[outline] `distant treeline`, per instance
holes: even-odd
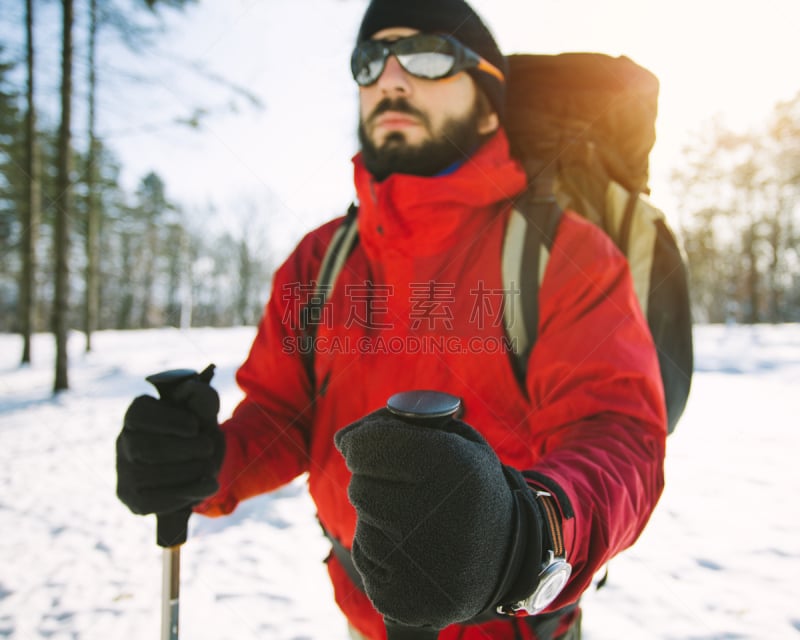
[[[712,322],[735,321],[746,323],[800,322],[800,96],[792,100],[777,104],[761,126],[745,132],[738,132],[712,123],[684,153],[684,163],[674,171],[673,184],[680,199],[679,216],[684,245],[689,263],[695,319]]]
[[[264,225],[271,215],[261,203],[245,205],[245,217],[225,231],[212,232],[209,219],[169,199],[167,186],[155,172],[143,177],[133,194],[120,186],[120,165],[109,145],[97,135],[97,34],[101,29],[133,24],[131,16],[108,12],[117,5],[90,0],[61,2],[62,33],[59,95],[50,95],[44,111],[35,102],[36,57],[34,18],[39,2],[19,0],[18,15],[26,30],[25,46],[13,54],[0,46],[0,331],[23,335],[22,362],[30,361],[30,335],[37,331],[53,331],[58,346],[55,390],[67,388],[66,337],[68,330],[85,331],[87,351],[95,330],[201,325],[220,326],[256,323],[265,300],[273,265]],[[800,322],[800,95],[794,100],[776,105],[761,127],[741,133],[711,123],[687,150],[673,177],[680,210],[666,212],[678,230],[688,259],[694,316],[697,321]],[[78,9],[82,14],[81,91],[74,93],[73,27]],[[128,11],[154,11],[161,5],[179,8],[192,2],[137,0]],[[80,113],[89,114],[86,123],[74,123],[71,107],[76,100],[87,101]],[[123,40],[130,42],[140,36],[138,31],[122,28]],[[58,125],[38,116],[40,111],[58,114]]]
[[[264,220],[270,217],[255,204],[236,203],[226,213],[226,225],[208,225],[212,212],[185,211],[181,204],[170,200],[163,180],[155,172],[144,176],[133,194],[120,186],[120,164],[98,133],[98,34],[112,32],[120,46],[138,54],[164,33],[152,26],[154,12],[164,6],[178,10],[194,0],[136,0],[126,5],[88,0],[62,0],[58,6],[34,0],[22,0],[16,5],[4,4],[3,19],[17,19],[25,35],[10,48],[0,40],[0,305],[0,332],[18,332],[22,337],[21,363],[31,362],[31,334],[38,331],[53,331],[56,341],[55,392],[68,388],[66,343],[69,330],[84,331],[87,350],[91,350],[91,336],[95,330],[201,325],[221,326],[256,323],[264,303],[272,267]],[[39,13],[46,13],[49,28],[57,15],[61,25],[60,66],[54,75],[52,42],[36,37]],[[59,91],[35,86],[42,77],[60,76]],[[258,101],[244,90],[227,85],[224,90],[236,90],[254,104]],[[38,44],[49,54],[50,65],[42,65]],[[150,16],[150,23],[140,21],[140,15]],[[86,116],[76,123],[75,112]]]

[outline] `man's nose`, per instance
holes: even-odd
[[[382,73],[377,82],[377,87],[385,93],[391,93],[398,92],[407,94],[410,93],[411,87],[409,80],[409,75],[402,67],[397,59],[394,55],[390,55],[387,59]]]

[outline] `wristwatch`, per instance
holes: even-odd
[[[546,547],[548,551],[540,569],[538,585],[532,594],[517,602],[498,606],[496,611],[500,614],[518,617],[534,615],[544,610],[559,594],[567,583],[572,571],[571,565],[567,562],[561,527],[559,512],[555,500],[549,492],[532,489],[545,515],[546,525],[545,529],[546,535],[550,538]]]

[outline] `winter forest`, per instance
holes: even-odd
[[[55,390],[67,387],[66,336],[73,329],[86,333],[86,350],[91,350],[92,333],[98,330],[200,325],[227,326],[254,323],[263,303],[271,265],[267,256],[244,235],[236,238],[227,232],[210,238],[200,224],[191,223],[181,205],[168,199],[164,182],[155,172],[143,175],[135,192],[128,192],[119,184],[119,161],[97,132],[101,34],[115,40],[134,54],[149,45],[154,38],[165,37],[156,20],[158,11],[181,10],[191,2],[167,0],[120,3],[98,1],[61,3],[60,68],[57,74],[40,70],[37,46],[37,16],[41,10],[52,21],[55,8],[30,0],[15,8],[14,15],[25,17],[19,28],[25,42],[0,44],[0,251],[0,331],[20,333],[23,337],[22,362],[29,362],[31,335],[52,330],[58,344]],[[51,91],[53,76],[58,76],[58,91],[42,92],[48,104],[39,104],[37,84],[44,76]],[[189,121],[174,126],[197,126]],[[12,12],[4,9],[4,22]]]
[[[133,190],[120,182],[121,162],[111,142],[98,133],[98,123],[104,116],[104,82],[117,72],[103,48],[123,49],[133,58],[155,41],[171,37],[161,18],[180,19],[198,4],[189,0],[63,0],[59,3],[3,0],[0,41],[0,332],[22,335],[20,361],[29,363],[32,334],[52,331],[56,340],[55,390],[68,388],[66,339],[70,331],[82,331],[88,351],[95,331],[198,326],[219,327],[255,324],[269,290],[269,279],[278,259],[267,232],[272,223],[270,202],[216,203],[201,212],[169,197],[169,185],[156,171],[143,174]],[[685,250],[689,267],[694,318],[699,322],[781,323],[800,320],[800,94],[793,100],[777,103],[757,127],[740,131],[712,121],[692,139],[672,171],[671,185],[677,208],[666,213]],[[257,104],[259,98],[221,78],[210,78],[220,93]],[[207,224],[224,207],[236,207],[241,224],[222,227]],[[194,116],[168,123],[170,127],[199,128],[210,114],[199,106]],[[187,62],[187,73],[203,75],[202,68]],[[147,78],[131,77],[129,81],[144,83]]]

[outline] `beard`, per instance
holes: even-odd
[[[358,128],[358,135],[364,164],[367,169],[379,182],[396,173],[427,177],[436,175],[471,156],[480,145],[493,134],[479,134],[479,123],[486,109],[477,98],[468,114],[461,119],[451,118],[446,121],[437,135],[432,129],[429,118],[411,105],[403,98],[385,98],[378,105],[367,119],[371,120],[388,110],[410,114],[419,119],[430,134],[427,140],[415,146],[409,145],[403,132],[391,132],[378,147],[369,137],[362,118]]]

